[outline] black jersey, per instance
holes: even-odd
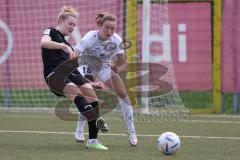
[[[64,52],[66,51],[62,49],[50,49],[42,48],[42,57],[44,68],[44,75],[45,79],[51,72],[53,72],[56,67],[69,59],[68,53]],[[64,35],[59,31],[53,28],[49,28],[45,30],[43,34],[51,37],[52,41],[60,43],[64,43],[73,49],[71,45],[66,41]],[[75,73],[78,72],[76,69]]]
[[[59,65],[64,63],[64,62],[69,60],[69,58],[68,53],[67,53],[62,49],[50,49],[42,48],[42,57],[44,68],[44,75],[46,83],[49,85],[48,82],[47,78]],[[50,36],[53,42],[54,41],[60,43],[64,43],[73,49],[71,45],[67,42],[61,32],[53,28],[49,28],[45,30],[43,34],[46,35]],[[76,68],[72,73],[65,77],[64,82],[66,84],[72,82],[75,84],[80,86],[86,83],[88,83]],[[62,96],[65,94],[64,93],[60,91],[57,92],[53,90],[51,91],[58,96]]]

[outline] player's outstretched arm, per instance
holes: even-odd
[[[69,46],[63,43],[60,43],[52,41],[50,36],[46,35],[43,35],[42,39],[41,40],[41,46],[42,48],[51,49],[62,49],[66,51],[69,55],[70,60],[71,59],[75,57],[76,57],[75,54]]]

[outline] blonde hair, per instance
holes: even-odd
[[[106,12],[102,13],[97,14],[96,19],[95,17],[95,21],[97,25],[97,26],[101,27],[104,22],[108,20],[111,21],[117,21],[117,17],[116,16]]]
[[[61,10],[58,15],[57,19],[58,25],[59,23],[59,22],[61,19],[64,20],[70,16],[72,16],[76,18],[79,18],[79,12],[76,10],[71,6],[63,6],[61,9]]]

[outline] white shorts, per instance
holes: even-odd
[[[81,65],[78,69],[80,73],[84,76],[85,75],[89,75],[93,76],[93,78],[98,80],[104,83],[112,76],[115,74],[111,69],[110,67],[102,67],[100,71],[97,74],[96,71],[94,69],[90,68],[89,67],[85,65]]]

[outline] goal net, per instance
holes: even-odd
[[[72,36],[68,39],[73,46],[89,31],[97,29],[94,20],[97,13],[102,12],[108,12],[118,16],[118,27],[116,31],[124,40],[126,47],[126,53],[129,59],[128,73],[123,76],[126,87],[131,99],[134,103],[133,107],[136,113],[159,114],[164,110],[169,111],[185,112],[186,108],[181,99],[178,92],[178,88],[175,77],[175,69],[170,45],[171,41],[169,18],[169,5],[168,0],[145,0],[141,1],[127,0],[115,0],[101,1],[95,0],[91,1],[85,0],[34,0],[14,0],[10,1],[0,1],[0,64],[0,106],[9,107],[54,107],[58,103],[66,99],[57,97],[50,92],[44,81],[43,74],[43,67],[41,57],[40,40],[44,29],[56,26],[56,19],[61,7],[65,5],[71,5],[80,12],[80,18]],[[118,106],[117,98],[112,92],[107,89],[103,91],[97,91],[99,98],[102,102],[102,106],[107,105],[113,110]],[[179,49],[184,53],[179,57],[183,62],[186,58],[185,37],[182,35]],[[183,24],[178,25],[179,32],[185,33],[187,27]]]

